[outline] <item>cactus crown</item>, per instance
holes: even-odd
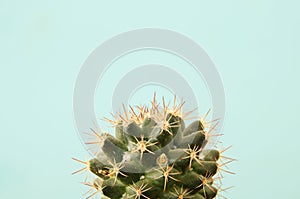
[[[74,173],[84,170],[88,170],[94,174],[96,178],[92,183],[83,183],[91,188],[95,191],[86,198],[91,198],[101,192],[102,198],[121,199],[133,198],[136,199],[183,199],[187,198],[196,199],[214,199],[221,190],[217,182],[222,178],[220,171],[224,165],[234,160],[227,157],[228,161],[222,164],[218,163],[222,152],[216,149],[205,149],[212,132],[216,125],[211,125],[205,121],[207,114],[204,118],[196,120],[186,127],[185,120],[192,112],[183,113],[183,109],[184,102],[177,104],[176,95],[174,98],[174,103],[168,105],[163,98],[161,106],[157,101],[155,94],[150,108],[145,106],[130,107],[129,111],[123,106],[124,114],[113,115],[113,119],[104,118],[115,127],[115,137],[107,133],[102,133],[92,130],[92,134],[97,138],[97,141],[86,144],[96,144],[99,149],[98,154],[92,159],[86,162],[74,159],[79,162],[85,164],[84,168]]]

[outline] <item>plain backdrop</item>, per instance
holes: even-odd
[[[84,159],[89,157],[77,134],[73,119],[72,98],[75,80],[82,64],[89,54],[104,41],[117,34],[134,29],[146,27],[165,28],[185,34],[202,46],[214,62],[222,78],[226,95],[226,115],[222,141],[227,145],[234,145],[227,154],[239,160],[230,167],[237,175],[226,177],[226,185],[236,187],[223,194],[229,198],[234,199],[298,198],[300,194],[298,187],[300,162],[298,157],[300,133],[299,128],[300,97],[299,92],[300,58],[300,25],[299,2],[295,0],[280,1],[276,0],[250,0],[204,1],[200,0],[180,1],[142,1],[138,0],[118,1],[34,1],[0,0],[0,7],[0,125],[0,199],[36,199],[85,198],[81,195],[88,189],[79,183],[84,179],[85,175],[71,176],[72,172],[82,167],[70,159],[73,157]],[[107,107],[102,104],[96,104],[98,116],[102,117],[101,107]],[[108,82],[101,91],[109,90]],[[154,55],[153,60],[160,59]]]

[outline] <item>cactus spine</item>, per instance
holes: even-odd
[[[210,127],[204,118],[196,120],[186,127],[185,120],[190,113],[183,113],[182,108],[184,103],[177,104],[175,96],[173,105],[166,104],[164,98],[161,105],[157,102],[155,94],[150,108],[144,106],[130,107],[128,112],[124,106],[124,115],[119,114],[112,119],[104,118],[113,125],[115,129],[115,136],[105,133],[92,130],[93,134],[98,140],[88,144],[96,144],[100,149],[97,155],[92,159],[86,162],[75,159],[73,159],[86,165],[85,168],[78,171],[87,170],[94,174],[95,178],[92,183],[85,182],[84,184],[91,187],[94,191],[88,198],[98,195],[99,192],[102,198],[121,199],[133,198],[138,199],[183,199],[187,198],[194,199],[212,199],[216,197],[221,188],[215,183],[221,178],[219,174],[222,166],[234,160],[229,158],[228,161],[222,164],[218,163],[222,152],[216,149],[205,149],[215,125]]]

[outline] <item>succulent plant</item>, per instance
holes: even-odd
[[[155,94],[150,107],[144,106],[129,107],[128,111],[123,104],[124,114],[113,115],[112,119],[105,118],[105,120],[112,124],[115,130],[114,136],[108,133],[101,132],[91,129],[91,133],[95,136],[96,140],[86,144],[94,144],[99,150],[93,158],[86,162],[76,159],[75,160],[86,166],[73,174],[86,170],[91,172],[95,178],[92,183],[84,182],[84,184],[91,187],[89,198],[97,196],[99,192],[102,198],[121,199],[133,198],[136,199],[183,199],[187,198],[194,199],[212,199],[216,197],[221,190],[219,181],[223,178],[220,171],[230,172],[223,169],[223,166],[234,160],[221,155],[225,150],[222,151],[215,148],[209,149],[205,147],[212,136],[218,136],[211,133],[217,125],[216,121],[209,122],[205,122],[208,112],[205,117],[197,119],[185,127],[185,123],[192,112],[183,113],[183,108],[184,102],[178,103],[175,95],[174,104],[166,103],[163,98],[161,105],[157,101]],[[220,163],[221,158],[225,158],[226,162]]]

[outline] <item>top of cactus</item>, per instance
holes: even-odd
[[[150,107],[144,106],[129,107],[127,110],[123,104],[123,113],[112,115],[113,119],[104,118],[104,120],[112,124],[115,129],[115,136],[97,130],[91,129],[91,132],[95,139],[85,144],[92,144],[98,147],[99,150],[94,159],[86,162],[74,159],[86,166],[77,172],[89,170],[98,177],[94,184],[85,184],[97,190],[96,193],[101,192],[106,196],[113,199],[130,198],[180,198],[178,199],[188,198],[213,199],[217,194],[218,190],[215,181],[219,180],[223,177],[215,176],[221,171],[229,172],[221,168],[234,160],[226,157],[221,154],[225,151],[214,150],[207,150],[205,147],[212,136],[220,136],[220,134],[211,134],[217,124],[217,120],[207,121],[209,110],[203,118],[198,118],[186,127],[185,122],[189,117],[193,111],[184,112],[183,107],[185,103],[182,99],[177,105],[177,99],[175,95],[173,103],[167,103],[163,97],[161,104],[159,104],[155,93]],[[218,165],[219,158],[224,158],[230,161]]]

